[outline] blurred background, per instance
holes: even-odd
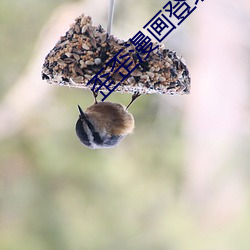
[[[88,91],[64,87],[51,86],[41,80],[41,70],[44,58],[81,12],[93,17],[94,24],[106,27],[109,0],[72,1],[68,0],[1,0],[0,5],[0,219],[0,250],[108,250],[112,249],[129,250],[223,250],[250,250],[250,87],[250,4],[249,0],[224,0],[199,2],[198,7],[180,26],[165,39],[165,46],[183,56],[189,68],[192,79],[191,94],[186,96],[171,96],[149,95],[140,97],[130,109],[136,120],[135,134],[129,136],[115,149],[91,150],[82,146],[75,135],[74,126],[78,117],[77,104],[85,108],[93,103],[92,94]],[[137,32],[166,4],[167,0],[129,0],[125,1],[117,0],[114,19],[113,34],[122,39],[128,39]],[[124,94],[111,94],[109,101],[127,104],[132,96]]]

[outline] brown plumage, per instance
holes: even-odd
[[[95,127],[97,131],[102,132],[105,130],[108,133],[112,135],[126,135],[132,133],[134,128],[134,119],[132,115],[127,111],[123,105],[117,103],[105,102],[100,102],[98,103],[93,105],[87,108],[85,112],[86,115]]]

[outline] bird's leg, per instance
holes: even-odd
[[[97,99],[98,95],[98,90],[97,92],[93,91],[92,91],[94,98],[95,104],[97,104],[98,103]]]
[[[131,105],[140,95],[141,95],[138,91],[136,92],[132,95],[132,98],[129,104],[127,105],[126,110],[128,110],[128,109]]]

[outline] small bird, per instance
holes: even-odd
[[[81,142],[87,147],[92,149],[105,148],[110,148],[118,145],[121,140],[127,135],[133,132],[134,126],[134,119],[131,113],[128,112],[126,108],[122,105],[117,103],[107,102],[95,102],[92,106],[88,107],[84,113],[79,104],[78,107],[80,114],[76,124],[76,133]]]

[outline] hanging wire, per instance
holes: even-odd
[[[110,0],[110,4],[109,8],[108,17],[107,32],[109,34],[111,34],[113,20],[114,10],[115,4],[115,0]]]

